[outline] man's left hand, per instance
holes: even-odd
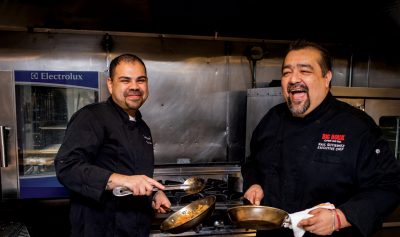
[[[314,216],[301,220],[298,224],[298,226],[304,228],[305,230],[317,235],[331,235],[335,230],[335,219],[334,210],[332,210],[324,208],[319,208],[312,210],[308,213]]]
[[[165,213],[169,211],[171,206],[171,204],[169,200],[163,191],[158,191],[154,194],[152,204],[152,208],[156,210],[157,213]]]

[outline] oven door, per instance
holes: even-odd
[[[0,197],[1,200],[14,199],[18,197],[18,182],[17,159],[16,119],[15,98],[14,82],[11,71],[0,71],[0,106],[1,110],[0,117],[0,152],[1,156],[0,163],[0,180],[1,184]]]
[[[391,147],[394,152],[396,159],[400,159],[400,116],[381,116],[379,120],[379,125],[382,130],[385,137],[388,141]]]

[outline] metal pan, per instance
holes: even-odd
[[[277,208],[267,206],[247,205],[243,205],[230,208],[227,211],[229,217],[234,224],[239,227],[249,229],[266,230],[281,228],[286,218],[288,218],[288,214],[287,212]]]
[[[216,197],[212,195],[195,201],[182,208],[171,215],[161,223],[160,228],[162,232],[168,232],[174,234],[181,233],[193,229],[199,225],[204,220],[210,217],[215,208]]]

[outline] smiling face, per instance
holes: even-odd
[[[134,117],[136,112],[143,104],[146,100],[148,96],[148,79],[146,73],[145,67],[138,61],[120,61],[116,66],[112,78],[108,78],[107,82],[108,90],[112,97],[113,101],[117,104],[130,115]]]
[[[304,117],[316,108],[325,98],[329,91],[329,85],[332,78],[332,72],[328,71],[324,76],[320,64],[321,56],[319,51],[311,47],[290,51],[285,58],[282,69],[282,77],[281,82],[282,88],[282,92],[290,110],[295,117]]]

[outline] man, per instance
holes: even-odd
[[[332,63],[328,52],[319,45],[304,41],[297,41],[292,44],[284,60],[282,67],[282,92],[286,102],[273,107],[262,119],[254,131],[250,145],[250,156],[242,169],[245,192],[244,197],[253,204],[273,206],[292,213],[314,207],[319,204],[329,202],[335,205],[335,210],[320,208],[309,211],[314,216],[300,221],[298,225],[306,230],[306,236],[319,235],[350,236],[368,236],[381,225],[382,219],[396,208],[400,200],[400,167],[377,125],[367,114],[343,102],[336,100],[329,91],[332,77]],[[293,236],[291,229],[281,229],[257,233],[259,236]]]
[[[69,122],[64,140],[55,160],[55,165],[57,177],[64,186],[71,190],[71,209],[70,213],[71,227],[71,236],[97,237],[102,236],[149,236],[150,227],[152,219],[153,209],[163,213],[171,205],[165,194],[161,191],[157,192],[152,199],[153,187],[163,190],[164,186],[152,178],[154,167],[154,158],[153,143],[150,130],[143,120],[139,109],[148,98],[148,79],[145,65],[139,57],[131,54],[124,54],[114,59],[110,65],[110,76],[107,81],[108,90],[111,95],[106,102],[97,103],[84,107],[73,115]],[[111,190],[121,185],[132,191],[133,195],[122,197],[113,196]]]

